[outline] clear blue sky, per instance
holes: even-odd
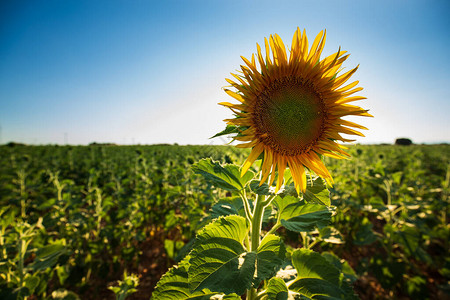
[[[364,143],[392,142],[398,137],[408,137],[419,143],[450,142],[450,8],[449,1],[250,1],[112,1],[59,1],[6,1],[0,3],[0,122],[2,143],[13,141],[38,144],[64,143],[65,137],[72,144],[86,144],[92,142],[145,143],[209,144],[208,138],[224,128],[223,118],[231,117],[231,112],[216,103],[231,100],[221,89],[227,84],[224,79],[241,65],[240,54],[248,57],[256,51],[256,43],[262,43],[267,36],[277,32],[289,45],[296,27],[304,28],[312,39],[321,29],[328,29],[324,55],[333,54],[340,46],[352,54],[345,67],[361,66],[355,77],[365,89],[361,94],[369,97],[359,105],[370,109],[375,118],[356,120],[370,128],[359,142]]]

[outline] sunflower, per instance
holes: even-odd
[[[333,181],[331,175],[322,161],[321,156],[327,156],[339,159],[350,157],[345,151],[346,147],[338,143],[355,141],[344,138],[341,134],[365,136],[355,129],[368,129],[361,125],[342,119],[346,116],[372,116],[365,109],[347,103],[367,98],[353,94],[362,90],[357,81],[343,86],[356,71],[358,66],[342,74],[342,65],[349,55],[344,51],[338,51],[322,60],[319,59],[326,40],[326,31],[319,32],[309,50],[307,36],[297,28],[293,38],[289,58],[283,40],[276,34],[265,40],[265,58],[261,52],[261,48],[257,43],[257,55],[253,54],[251,60],[241,57],[245,63],[238,74],[231,73],[234,79],[226,79],[234,90],[224,88],[227,94],[240,102],[237,104],[225,102],[218,103],[229,108],[234,112],[236,118],[224,120],[239,133],[233,139],[242,142],[237,147],[252,149],[242,168],[242,175],[246,172],[259,156],[263,155],[261,184],[267,181],[270,175],[269,185],[273,184],[277,172],[276,192],[282,186],[285,169],[290,169],[297,192],[306,190],[306,169],[323,178],[331,185]]]

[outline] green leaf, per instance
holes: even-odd
[[[181,261],[178,265],[172,268],[167,272],[163,275],[157,284],[151,299],[155,300],[174,299],[190,299],[203,300],[210,299],[210,297],[217,294],[205,289],[205,290],[192,293],[189,291],[188,275],[187,271],[189,267],[189,261],[190,257],[188,256]]]
[[[304,193],[303,194],[303,199],[309,202],[322,204],[328,206],[332,205],[331,204],[330,195],[329,191],[326,186],[325,182],[322,178],[318,177],[312,180],[313,181],[308,180],[308,184]]]
[[[289,290],[292,290],[312,299],[354,299],[353,291],[347,292],[346,289],[342,289],[340,272],[337,268],[318,253],[305,249],[298,249],[293,252],[292,258],[292,262],[297,271],[297,277],[289,286]]]
[[[259,195],[269,195],[273,194],[269,191],[269,186],[267,183],[263,183],[261,186],[259,180],[252,180],[249,185],[251,190],[255,193]]]
[[[288,289],[284,281],[280,278],[274,277],[269,280],[267,288],[267,293],[268,297],[267,300],[287,300],[288,298]]]
[[[323,205],[307,203],[303,200],[299,201],[297,198],[288,195],[283,198],[278,196],[274,199],[274,203],[277,207],[279,211],[279,219],[284,227],[289,230],[297,232],[304,232],[313,230],[316,227],[321,228],[326,226],[329,224],[331,217],[331,213],[329,208]]]
[[[0,210],[0,229],[1,227],[4,231],[15,219],[15,211],[12,209],[8,211],[8,207],[6,208],[2,208],[2,210]]]
[[[222,131],[216,134],[209,139],[211,139],[217,137],[234,133],[239,133],[238,127],[234,125],[227,125],[225,129]]]
[[[240,295],[250,288],[255,271],[256,253],[251,252],[247,253],[244,249],[242,243],[248,231],[248,229],[245,218],[238,216],[228,216],[219,218],[207,225],[198,233],[196,242],[191,253],[190,265],[188,270],[190,291],[194,292],[206,289],[222,292],[226,294],[235,293]]]
[[[36,253],[36,258],[44,258],[53,255],[62,251],[65,249],[65,246],[60,244],[51,244],[37,250]]]
[[[260,282],[274,276],[284,262],[286,250],[284,244],[278,236],[271,234],[265,236],[257,250],[257,268],[256,275],[253,281],[253,286],[255,287],[259,286]]]
[[[60,256],[67,253],[67,250],[65,246],[60,244],[52,244],[44,247],[40,249],[36,252],[36,256],[35,260],[31,266],[34,272],[35,271],[45,270],[46,269],[54,266],[57,262]]]
[[[230,164],[223,166],[209,158],[201,160],[197,163],[192,166],[192,168],[195,173],[203,175],[207,181],[217,187],[231,191],[239,191],[243,189],[248,182],[254,177],[254,173],[251,171],[247,171],[241,178],[239,167],[235,165]]]
[[[219,201],[212,206],[211,211],[211,217],[213,218],[217,218],[221,216],[235,215],[239,215],[243,216],[245,215],[243,203],[241,198],[239,197],[234,197],[232,198],[227,198],[219,200]]]
[[[24,283],[25,281],[25,287],[27,287],[32,295],[34,291],[39,284],[40,280],[38,276],[30,276],[26,278],[25,277]]]
[[[323,252],[321,255],[330,263],[334,265],[340,272],[344,274],[345,278],[350,282],[353,282],[357,280],[357,276],[355,272],[352,268],[348,263],[347,261],[339,259],[336,255],[330,252]]]

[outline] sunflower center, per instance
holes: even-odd
[[[320,96],[315,93],[312,87],[305,85],[301,79],[294,77],[286,77],[275,81],[269,86],[258,97],[255,106],[253,118],[259,139],[265,144],[272,147],[277,153],[288,155],[297,155],[309,150],[311,146],[315,143],[322,133],[323,129],[324,111],[324,106]]]

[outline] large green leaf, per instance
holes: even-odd
[[[217,218],[221,216],[236,215],[246,216],[245,215],[244,208],[242,200],[240,197],[234,197],[232,198],[225,198],[220,200],[212,206],[211,211],[211,217],[213,218]]]
[[[250,252],[246,252],[242,244],[248,230],[245,218],[239,216],[231,215],[232,216],[222,217],[207,225],[198,233],[196,242],[191,253],[190,266],[188,271],[189,277],[189,287],[192,292],[200,291],[206,288],[227,294],[236,293],[240,295],[250,288],[255,271],[256,253]]]
[[[287,300],[288,298],[288,289],[285,283],[281,278],[274,277],[269,280],[267,288],[267,293],[268,297],[267,300]]]
[[[337,268],[318,253],[305,249],[296,249],[292,255],[292,262],[297,271],[297,277],[293,282],[289,284],[289,290],[292,290],[312,299],[354,299],[353,292],[349,292],[341,287],[342,283],[341,274]]]
[[[303,194],[303,199],[307,201],[308,202],[317,203],[329,206],[331,205],[330,196],[329,190],[327,189],[325,181],[321,178],[317,177],[311,180],[308,180],[308,184],[306,189],[304,193]]]
[[[331,213],[329,208],[323,205],[317,204],[307,203],[303,200],[299,201],[299,199],[289,195],[282,198],[278,196],[274,199],[274,203],[277,207],[279,212],[279,219],[284,227],[291,231],[300,232],[311,231],[316,227],[321,228],[326,226],[329,224],[331,217]]]
[[[209,224],[198,233],[196,243],[190,255],[189,282],[191,291],[199,291],[203,289],[207,289],[220,292],[227,294],[231,293],[242,294],[252,286],[258,286],[260,282],[273,276],[278,270],[284,261],[286,251],[283,243],[280,238],[274,235],[267,235],[261,242],[256,252],[246,252],[242,244],[248,230],[245,218],[239,216],[232,215],[219,218]]]
[[[235,165],[230,164],[223,166],[220,163],[216,162],[209,158],[201,160],[197,163],[192,166],[193,171],[204,176],[206,180],[215,186],[221,188],[231,191],[238,191],[243,189],[247,183],[249,181],[254,177],[254,173],[251,171],[247,171],[241,178],[239,167]]]
[[[321,178],[317,176],[308,176],[307,184],[306,189],[304,193],[300,195],[308,202],[326,205],[329,206],[331,205],[330,194],[328,189],[327,189],[325,181]],[[290,195],[290,196],[299,197],[296,190],[295,185],[291,180],[287,180],[283,191],[279,195],[283,197]],[[285,181],[286,179],[286,172],[285,173]],[[290,178],[290,174],[288,177]]]
[[[192,293],[191,293],[189,289],[188,276],[189,261],[190,257],[188,256],[181,261],[178,265],[172,268],[162,276],[160,280],[157,284],[155,290],[152,294],[152,299],[155,300],[175,299],[186,300],[205,300],[209,299],[213,296],[219,294],[210,291],[206,289]],[[232,294],[229,296],[237,296]]]
[[[253,281],[254,286],[257,287],[261,281],[269,278],[275,275],[280,268],[284,261],[286,252],[284,244],[278,236],[271,234],[264,237],[259,246],[257,250],[257,268],[256,275]]]

